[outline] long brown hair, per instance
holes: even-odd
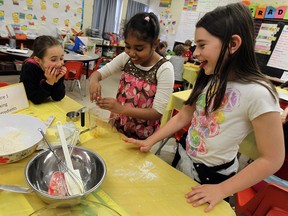
[[[33,47],[33,53],[31,57],[33,57],[35,56],[41,59],[45,56],[47,49],[54,46],[58,46],[58,45],[62,46],[60,42],[55,38],[51,36],[45,35],[43,35],[38,37],[34,40]]]
[[[220,39],[222,43],[222,47],[214,71],[213,75],[207,75],[204,73],[204,69],[201,69],[197,78],[192,92],[185,104],[188,105],[195,103],[198,97],[202,92],[205,87],[209,84],[206,95],[205,113],[208,114],[208,107],[210,107],[213,101],[212,111],[217,110],[220,106],[226,91],[227,82],[233,77],[233,80],[242,83],[257,83],[267,88],[277,102],[277,93],[274,86],[261,72],[257,63],[254,48],[255,44],[254,25],[253,19],[250,11],[248,7],[242,3],[237,3],[231,4],[222,7],[218,7],[214,10],[205,14],[196,24],[196,28],[202,27],[214,36]],[[242,38],[242,43],[236,52],[232,54],[230,53],[227,59],[224,62],[225,53],[229,50],[229,46],[233,35],[238,35]]]

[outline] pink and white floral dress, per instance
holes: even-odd
[[[152,108],[153,103],[154,99],[157,89],[157,80],[156,75],[158,68],[167,60],[163,58],[157,62],[149,71],[145,71],[138,68],[129,60],[126,64],[120,78],[120,82],[116,98],[118,102],[122,105],[133,107],[142,108]],[[159,128],[160,124],[160,120],[148,120],[138,119],[121,114],[117,115],[114,114],[116,118],[114,124],[118,131],[124,134],[128,137],[140,139],[145,139],[149,136],[154,133],[155,130]]]

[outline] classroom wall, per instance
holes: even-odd
[[[185,0],[172,0],[170,9],[163,7],[159,7],[160,0],[135,0],[137,1],[149,5],[149,12],[153,12],[157,15],[160,20],[163,16],[168,15],[169,17],[169,21],[175,21],[175,24],[170,24],[167,28],[167,24],[165,27],[161,24],[160,39],[168,42],[168,49],[172,49],[175,42],[183,8]],[[93,5],[94,0],[85,0],[84,14],[83,21],[83,30],[85,31],[86,28],[91,26],[92,21]],[[273,1],[269,0],[250,0],[251,3],[265,4],[272,5],[288,5],[288,0],[277,0]],[[121,19],[125,19],[127,8],[128,0],[123,0],[123,6],[122,10]],[[218,2],[221,4],[226,4],[234,2],[241,1],[242,0],[225,0],[217,1],[219,0],[214,0],[213,3]],[[203,12],[198,16],[200,17],[205,13]],[[193,35],[192,37],[186,39],[193,39]],[[198,0],[199,3],[202,0]]]
[[[174,41],[175,41],[176,33],[179,21],[180,21],[182,10],[184,3],[185,0],[172,0],[170,11],[169,15],[173,16],[170,19],[176,21],[176,24],[168,27],[168,34],[166,31],[166,27],[161,26],[160,37],[161,40],[163,41],[167,41],[168,45],[168,49],[173,49]],[[166,14],[167,8],[161,7],[159,7],[160,0],[152,0],[154,1],[150,1],[149,7],[149,11],[154,13],[158,15],[159,16],[162,14]],[[157,17],[160,18],[162,17]],[[191,38],[186,38],[189,39]]]

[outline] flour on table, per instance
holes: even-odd
[[[114,175],[117,176],[121,177],[126,178],[131,182],[142,181],[152,181],[158,178],[158,176],[152,171],[155,167],[155,165],[150,161],[143,161],[145,162],[141,165],[130,164],[131,168],[129,169],[121,169],[121,168],[114,171]]]

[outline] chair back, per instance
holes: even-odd
[[[67,69],[67,73],[65,75],[65,80],[80,80],[82,75],[83,66],[83,62],[77,61],[67,61],[66,63],[65,61],[65,66]]]
[[[235,210],[237,214],[244,214],[248,216],[265,216],[270,215],[268,216],[288,215],[288,206],[287,202],[288,198],[288,189],[282,187],[275,184],[268,183],[264,188],[257,192],[251,187],[237,193],[236,196]]]
[[[10,84],[7,82],[0,82],[0,87],[8,86]]]
[[[90,68],[88,72],[88,76],[89,78],[91,74],[98,69],[99,69],[100,65],[102,62],[103,58],[101,57],[100,56],[97,60],[95,65],[93,69],[91,71]],[[85,72],[84,69],[82,73],[86,75],[86,70]]]
[[[184,133],[187,132],[191,124],[190,122],[189,124],[185,126],[185,127],[178,131],[174,134],[174,138],[177,139],[175,140],[179,142]],[[172,116],[175,116],[179,111],[178,109],[174,109],[172,113]]]
[[[183,84],[178,83],[174,83],[173,88],[173,92],[178,92],[184,90],[184,88]]]

